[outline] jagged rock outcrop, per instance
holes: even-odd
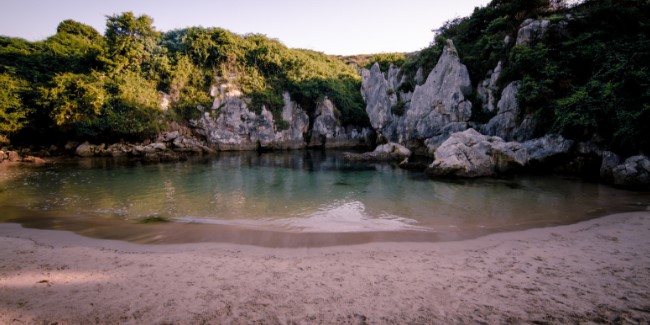
[[[550,20],[542,20],[526,19],[520,26],[518,32],[516,41],[516,45],[525,45],[529,44],[533,41],[538,39],[543,36],[550,24]]]
[[[309,116],[302,110],[298,104],[292,101],[288,93],[284,93],[283,98],[284,104],[282,114],[282,119],[287,122],[288,128],[280,131],[279,140],[275,143],[274,147],[278,149],[297,149],[304,148],[305,142],[304,136],[306,135],[309,129]]]
[[[486,112],[491,112],[495,110],[496,106],[496,96],[498,91],[498,87],[497,83],[501,73],[502,67],[502,63],[500,60],[494,70],[490,70],[484,80],[480,82],[477,88],[477,97],[481,100],[482,106],[482,110]]]
[[[428,175],[436,176],[475,177],[490,176],[516,168],[542,164],[569,153],[574,142],[557,135],[548,135],[544,137],[521,143],[517,142],[507,142],[499,137],[483,135],[473,129],[469,129],[463,132],[454,133],[444,142],[438,148],[435,152],[435,160],[427,170]]]
[[[259,115],[250,110],[245,100],[239,97],[225,96],[216,97],[212,110],[204,113],[202,117],[192,122],[195,131],[205,137],[210,146],[219,151],[235,151],[265,149],[300,149],[308,147],[342,148],[366,145],[367,141],[370,137],[370,131],[351,127],[345,128],[341,126],[335,114],[336,109],[331,101],[326,98],[317,106],[311,131],[309,116],[299,105],[291,100],[289,94],[283,94],[284,105],[280,123],[276,123],[275,118],[271,112],[263,106]],[[308,139],[307,134],[312,134]]]
[[[369,129],[361,130],[354,128],[345,128],[341,126],[335,115],[335,108],[333,103],[326,97],[316,108],[314,123],[312,127],[309,145],[311,147],[340,148],[348,148],[352,147],[363,146],[368,143],[369,133]]]
[[[443,50],[443,54],[423,85],[415,87],[409,106],[405,111],[404,122],[398,126],[398,131],[406,140],[415,139],[427,139],[439,135],[439,131],[450,123],[467,122],[471,118],[472,104],[466,97],[472,94],[472,87],[467,68],[461,62],[451,40]]]
[[[370,152],[362,153],[352,153],[348,152],[344,153],[343,157],[348,160],[357,161],[402,161],[410,156],[411,156],[411,151],[407,148],[401,145],[394,143],[388,143],[377,146],[374,151]]]
[[[362,77],[362,85],[361,92],[366,104],[366,110],[372,127],[377,131],[379,136],[384,136],[388,138],[394,137],[395,125],[394,120],[397,120],[399,117],[393,115],[391,109],[397,102],[397,98],[394,92],[390,93],[389,89],[394,89],[389,83],[381,71],[378,63],[375,63],[370,70],[363,69],[361,73]]]
[[[428,75],[424,84],[417,85],[412,93],[398,93],[399,86],[403,81],[398,78],[399,73],[392,67],[387,76],[380,71],[379,65],[375,65],[369,70],[362,71],[362,93],[367,104],[366,108],[371,124],[381,138],[390,141],[408,145],[416,143],[422,145],[429,139],[434,139],[428,142],[435,146],[451,134],[449,125],[456,123],[451,129],[455,131],[466,129],[466,123],[471,117],[471,103],[466,97],[472,94],[472,87],[467,68],[461,63],[453,43],[449,41],[435,67]],[[404,112],[395,112],[391,110],[399,104]]]
[[[507,141],[524,141],[532,138],[535,130],[535,121],[532,115],[525,115],[521,111],[517,101],[517,96],[521,81],[515,81],[508,84],[503,91],[500,99],[497,105],[497,114],[484,125],[480,129],[481,133],[493,136],[498,136]]]

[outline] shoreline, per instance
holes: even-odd
[[[27,229],[15,224],[0,224],[0,315],[0,323],[49,323],[70,324],[95,322],[136,324],[141,323],[305,323],[503,323],[538,322],[555,324],[577,322],[647,323],[650,319],[650,212],[633,212],[612,215],[570,225],[492,234],[475,239],[447,242],[382,242],[357,245],[311,248],[270,248],[220,243],[145,245],[89,238],[63,231]]]

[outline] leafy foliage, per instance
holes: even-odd
[[[0,141],[7,142],[9,138],[24,139],[27,144],[33,144],[36,138],[45,142],[74,137],[81,139],[98,138],[107,141],[148,138],[159,131],[165,120],[179,120],[195,118],[201,112],[196,108],[212,106],[211,88],[218,83],[240,91],[248,98],[253,109],[260,110],[263,105],[275,114],[280,129],[286,127],[279,118],[283,104],[282,92],[287,91],[300,100],[308,111],[315,108],[315,102],[327,96],[336,104],[344,124],[368,125],[359,89],[360,79],[356,70],[336,58],[315,51],[289,49],[278,41],[259,34],[237,35],[223,29],[195,27],[161,33],[155,29],[151,17],[125,13],[107,16],[105,36],[88,26],[72,20],[65,20],[59,24],[56,34],[41,42],[30,42],[20,39],[0,36],[0,80],[3,86],[0,90]],[[172,104],[166,113],[160,109],[163,92]]]
[[[367,63],[365,67],[369,68],[376,63],[378,63],[381,71],[387,71],[392,64],[397,67],[401,67],[405,63],[406,59],[406,55],[402,53],[382,53],[376,54],[371,56]]]
[[[8,143],[8,136],[13,133],[18,131],[23,127],[28,111],[23,105],[22,99],[20,94],[22,93],[26,84],[25,82],[3,72],[0,76],[0,104],[0,144]]]

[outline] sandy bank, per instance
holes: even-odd
[[[649,323],[650,319],[650,212],[613,215],[573,225],[497,234],[467,241],[434,243],[385,243],[306,249],[276,249],[224,244],[149,246],[89,239],[65,232],[24,229],[12,224],[0,224],[0,324],[57,323],[61,324],[94,323],[158,324],[231,323],[361,323],[507,323],[534,322],[558,324],[575,321]]]

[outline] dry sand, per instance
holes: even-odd
[[[573,225],[497,234],[466,241],[434,243],[382,243],[307,249],[277,249],[215,243],[184,245],[148,246],[84,238],[67,232],[25,229],[13,224],[0,225],[0,324],[119,324],[317,323],[431,323],[435,324],[458,323],[633,323],[650,323],[650,213],[640,212],[614,215]]]

